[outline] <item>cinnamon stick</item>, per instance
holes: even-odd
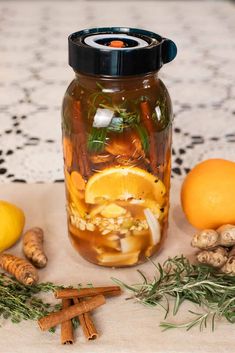
[[[79,101],[75,101],[73,102],[72,111],[72,117],[71,121],[72,127],[72,132],[74,148],[74,154],[75,152],[74,160],[78,163],[81,175],[86,178],[90,177],[91,171],[90,164],[87,151],[87,145],[86,132],[82,114],[81,106],[81,102]]]
[[[141,116],[142,122],[148,133],[149,139],[149,156],[151,168],[153,173],[156,175],[158,174],[158,167],[156,146],[155,139],[155,134],[154,123],[152,119],[151,112],[148,101],[142,101],[140,104]]]
[[[104,304],[105,302],[105,297],[102,295],[98,295],[86,301],[83,301],[77,304],[75,304],[65,309],[63,309],[57,312],[54,312],[38,320],[38,323],[41,330],[44,331],[48,330],[53,327],[64,322],[72,319],[73,318],[86,312],[88,312]]]
[[[73,327],[71,319],[67,321],[61,323],[61,344],[66,345],[75,343],[74,342]],[[62,299],[62,309],[67,309],[71,304],[71,300],[69,299]]]
[[[87,312],[78,316],[79,322],[83,330],[83,332],[85,336],[88,340],[93,340],[97,338],[98,337],[98,333],[94,324],[91,318],[90,313]],[[80,302],[81,301],[77,298],[73,298],[73,302],[76,304]]]
[[[105,296],[117,296],[121,294],[121,288],[118,286],[108,286],[106,287],[97,287],[85,288],[77,289],[73,288],[59,289],[54,292],[55,298],[59,299],[68,298],[79,298],[90,297],[95,296],[101,294]]]

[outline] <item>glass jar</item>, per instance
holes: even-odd
[[[82,256],[89,261],[102,266],[123,267],[139,264],[158,251],[162,244],[166,235],[168,214],[171,165],[172,110],[170,98],[166,88],[157,75],[162,64],[173,60],[176,54],[176,47],[173,42],[149,31],[126,28],[96,28],[74,33],[69,38],[69,61],[75,72],[75,78],[69,86],[64,97],[62,115],[64,166],[67,202],[68,227],[69,235],[75,247]]]

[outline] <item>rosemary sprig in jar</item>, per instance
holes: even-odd
[[[225,318],[231,323],[235,323],[235,277],[220,273],[215,269],[206,265],[198,264],[191,264],[188,259],[183,256],[177,256],[167,260],[163,265],[159,264],[153,264],[156,270],[155,278],[149,281],[143,273],[139,271],[143,279],[143,283],[132,285],[134,286],[127,285],[114,278],[115,282],[133,292],[133,298],[147,306],[154,307],[159,306],[165,309],[165,320],[170,312],[169,297],[175,298],[172,311],[173,315],[177,314],[182,303],[187,300],[197,304],[202,312],[197,313],[191,310],[189,312],[193,315],[192,319],[184,323],[179,323],[161,322],[160,326],[165,330],[173,328],[184,328],[188,330],[195,326],[199,326],[200,330],[206,327],[209,320],[214,331],[216,319]]]

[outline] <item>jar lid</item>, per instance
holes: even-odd
[[[161,68],[163,64],[167,63],[173,60],[177,53],[177,48],[174,42],[155,33],[150,31],[139,29],[123,27],[107,27],[103,28],[97,28],[87,29],[73,33],[68,37],[69,45],[69,65],[76,71],[86,74],[108,76],[126,76],[144,74],[157,71]]]

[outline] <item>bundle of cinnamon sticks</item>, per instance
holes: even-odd
[[[88,340],[92,340],[98,338],[98,333],[92,319],[90,312],[102,305],[106,303],[105,297],[111,297],[121,295],[121,290],[119,286],[111,286],[107,287],[93,287],[77,289],[73,288],[60,289],[55,292],[55,298],[62,300],[62,309],[56,312],[54,312],[38,320],[39,327],[43,332],[58,325],[61,325],[61,344],[74,344],[74,336],[72,320],[74,318],[78,318],[84,334]]]

